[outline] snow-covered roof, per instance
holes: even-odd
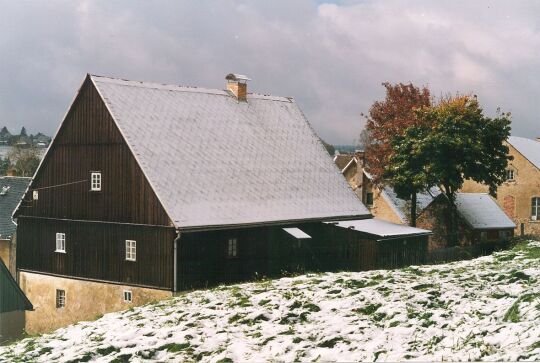
[[[247,102],[239,102],[228,91],[131,81],[95,76],[90,77],[154,190],[176,227],[189,228],[302,220],[369,216],[369,212],[359,201],[335,166],[319,139],[294,101],[290,98],[253,94],[247,94]]]
[[[288,233],[294,237],[298,239],[309,239],[312,237],[300,229],[298,228],[283,228],[284,231]]]
[[[456,199],[455,203],[457,209],[460,214],[473,229],[490,229],[513,228],[517,227],[514,223],[503,211],[489,195],[484,193],[456,193]]]
[[[391,186],[386,186],[382,188],[381,194],[386,200],[390,206],[402,221],[406,224],[409,220],[410,210],[410,202],[403,199],[399,198],[394,190]],[[427,207],[441,192],[440,188],[436,187],[432,187],[426,192],[417,193],[417,213],[419,213]]]
[[[15,233],[16,227],[12,219],[12,213],[16,208],[24,194],[31,180],[29,177],[22,177],[4,176],[0,178],[0,239],[10,239],[13,235]]]
[[[508,138],[508,143],[512,146],[535,166],[540,169],[540,142],[538,141],[526,138],[512,136]]]
[[[431,234],[431,231],[407,226],[390,222],[375,218],[370,219],[343,221],[324,222],[326,223],[335,225],[342,228],[350,229],[382,237],[392,237],[412,235],[422,235]]]

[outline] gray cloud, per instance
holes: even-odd
[[[360,114],[367,111],[374,100],[383,97],[382,81],[411,82],[419,85],[428,84],[435,95],[451,92],[476,93],[488,114],[493,114],[498,106],[513,113],[514,135],[540,136],[539,106],[540,86],[540,2],[464,1],[286,1],[204,1],[180,1],[30,1],[0,1],[0,126],[5,124],[15,131],[23,124],[32,131],[53,132],[57,127],[86,72],[133,79],[223,88],[225,74],[232,71],[249,74],[254,80],[249,87],[254,91],[295,97],[320,135],[333,143],[351,143],[364,125]]]

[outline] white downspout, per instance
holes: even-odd
[[[173,284],[173,292],[177,292],[177,274],[178,270],[177,266],[178,260],[178,244],[180,240],[181,236],[181,232],[177,230],[177,235],[175,239],[174,240],[174,254],[173,279],[174,283]]]

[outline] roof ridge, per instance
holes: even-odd
[[[121,78],[91,74],[88,75],[95,81],[107,83],[111,83],[126,86],[139,87],[143,88],[158,89],[182,92],[202,93],[232,97],[230,93],[226,90],[211,88],[165,83],[146,81],[132,80]],[[274,101],[290,102],[293,103],[294,101],[292,97],[278,96],[267,94],[252,92],[250,92],[246,95],[259,99],[266,99]]]

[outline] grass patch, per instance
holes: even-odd
[[[336,337],[329,339],[322,342],[317,345],[318,347],[327,348],[334,348],[334,346],[340,342],[342,342],[348,344],[349,344],[349,341],[341,337]]]
[[[369,304],[365,306],[365,307],[353,309],[354,312],[360,313],[366,315],[371,315],[377,311],[382,305],[380,304]]]
[[[179,343],[181,344],[175,343],[169,343],[162,346],[157,350],[166,350],[169,352],[176,353],[174,352],[179,352],[189,347],[190,347],[190,343],[188,342],[184,343]]]
[[[433,284],[428,283],[426,284],[421,284],[413,286],[412,289],[418,291],[422,291],[426,290],[430,288],[434,288],[436,286]]]
[[[113,346],[107,346],[109,347],[102,348],[98,348],[96,351],[99,355],[104,356],[106,356],[112,353],[116,353],[120,351],[120,349]]]

